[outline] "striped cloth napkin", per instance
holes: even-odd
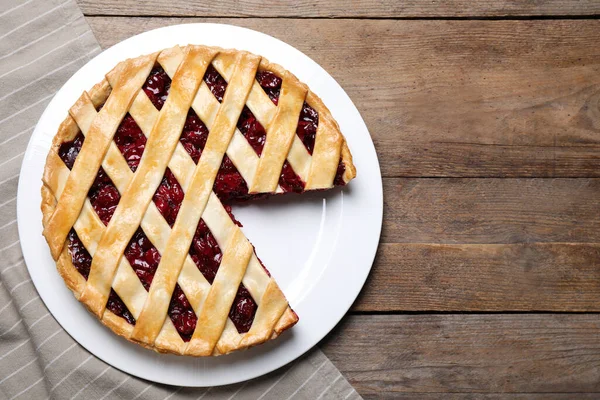
[[[324,354],[316,348],[300,359],[266,376],[240,384],[209,388],[186,388],[161,385],[130,376],[106,364],[93,356],[75,342],[58,324],[50,314],[37,294],[26,269],[21,251],[16,222],[16,194],[20,167],[27,144],[35,125],[50,99],[71,75],[101,50],[83,16],[73,0],[0,0],[0,285],[0,399],[114,399],[287,399],[361,399],[357,393]]]

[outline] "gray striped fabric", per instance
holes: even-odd
[[[71,0],[30,0],[24,1],[0,0],[0,270],[0,399],[73,399],[233,399],[284,399],[288,398],[327,399],[357,399],[361,398],[319,349],[315,349],[299,360],[266,376],[242,384],[204,389],[172,387],[149,382],[127,375],[97,359],[77,344],[57,323],[40,300],[26,269],[20,247],[16,221],[16,194],[20,166],[26,146],[37,120],[53,95],[72,74],[101,50],[76,4]]]

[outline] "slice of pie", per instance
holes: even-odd
[[[118,335],[157,351],[197,356],[220,355],[267,341],[294,325],[299,319],[231,215],[230,203],[281,193],[324,189],[346,184],[356,176],[352,158],[340,129],[323,102],[290,72],[248,52],[192,45],[176,47],[121,62],[73,105],[55,137],[44,170],[42,196],[44,234],[60,273],[78,300]]]

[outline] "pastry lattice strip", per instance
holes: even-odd
[[[191,239],[204,210],[223,156],[229,143],[255,73],[258,61],[257,57],[239,52],[236,56],[236,65],[231,87],[227,92],[210,131],[209,137],[200,159],[194,171],[166,246],[149,292],[148,298],[132,336],[136,340],[143,342],[153,342],[160,332],[162,321],[166,317],[169,297],[174,289],[184,259],[191,243]],[[201,355],[211,354],[225,327],[230,306],[243,276],[252,252],[251,246],[235,225],[231,238],[225,249],[219,270],[198,317],[199,323],[185,352]],[[177,123],[176,117],[183,121],[188,110],[182,115],[168,113],[171,98],[179,96],[177,90],[178,76],[181,71],[187,69],[179,67],[173,79],[169,95],[150,136],[145,152],[152,151],[154,132],[171,127]],[[197,79],[196,90],[199,85],[204,73],[205,68],[189,79]],[[145,169],[143,157],[134,179]],[[133,204],[129,208],[125,207],[121,208],[123,214],[132,212]],[[279,319],[287,304],[280,310],[273,310]],[[252,327],[246,337],[251,337],[256,334]],[[148,191],[144,194],[150,199],[152,192]],[[256,323],[260,319],[258,311],[255,317]],[[185,63],[190,54],[189,52],[181,63]],[[160,117],[166,114],[163,125]],[[129,194],[124,193],[121,203]],[[120,212],[118,207],[115,216]],[[204,340],[199,347],[198,342]],[[137,198],[142,197],[137,193]],[[191,106],[191,100],[187,107]]]
[[[124,165],[123,170],[129,171],[125,163],[123,163]],[[138,313],[135,307],[131,307],[136,311],[136,314],[139,314]],[[191,160],[189,160],[189,156],[186,154],[184,155],[188,157],[189,162],[191,162]],[[185,293],[185,285],[182,285],[183,288]],[[119,282],[119,279],[116,279],[115,282]],[[180,182],[182,181],[180,177],[179,178]],[[60,193],[58,193],[57,196],[60,196]],[[129,110],[133,112],[133,108],[132,106],[132,110]],[[162,222],[166,224],[165,220],[164,222],[163,220]],[[153,203],[152,205],[149,207],[153,207]],[[210,218],[207,218],[207,222],[209,219]],[[182,148],[181,150],[185,152]],[[136,104],[135,100],[134,103],[135,104]],[[119,151],[115,149],[117,152]],[[251,287],[250,285],[247,286]],[[153,242],[155,241],[154,239]],[[142,91],[141,93],[143,93]],[[227,218],[226,220],[228,220]],[[139,284],[138,286],[140,286]],[[114,154],[114,151],[113,152]],[[119,155],[120,157],[120,154]],[[220,206],[220,203],[219,204]],[[222,210],[222,207],[221,208]],[[138,308],[139,310],[139,307]]]
[[[112,285],[137,320],[147,295],[137,276],[125,257],[123,256]],[[192,260],[188,257],[178,281],[194,309],[198,310],[210,286]],[[93,209],[87,198],[82,213],[73,227],[89,252],[93,255],[98,242],[105,228]],[[113,142],[102,166],[111,177],[119,190],[123,191],[133,173],[129,168]],[[224,243],[233,224],[217,197],[213,194],[210,199],[206,214],[208,224],[216,232],[217,240]],[[142,222],[142,227],[160,252],[163,252],[165,240],[164,235],[171,229],[152,202],[146,216]],[[247,288],[259,301],[270,281],[254,254],[244,281]],[[97,114],[90,98],[85,93],[71,110],[71,114],[85,135],[89,128],[89,123]],[[168,317],[158,339],[163,348],[179,351],[184,344]],[[229,341],[235,343],[239,335],[232,324],[227,324],[231,331],[227,336]],[[60,197],[63,188],[57,184],[63,180],[57,180],[51,185],[56,197]],[[180,151],[180,160],[193,163],[183,148],[179,145],[176,151]],[[136,100],[140,99],[152,109],[158,114],[142,90]],[[60,166],[59,173],[63,175],[70,172],[60,159],[55,155]],[[192,290],[200,284],[203,290]]]

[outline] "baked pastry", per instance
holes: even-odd
[[[176,47],[121,62],[100,83],[81,95],[58,130],[48,155],[43,177],[42,200],[44,234],[61,275],[80,302],[117,334],[156,351],[197,356],[218,355],[262,343],[294,325],[299,320],[273,278],[264,267],[231,212],[230,203],[279,193],[326,189],[345,184],[355,176],[355,169],[345,140],[335,120],[320,99],[286,69],[248,52],[201,46]]]

